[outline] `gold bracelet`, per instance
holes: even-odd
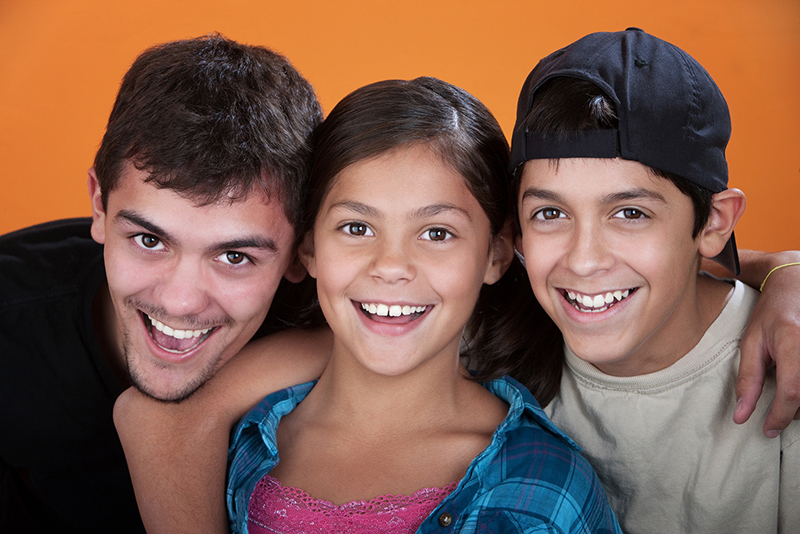
[[[759,289],[760,293],[763,289],[768,279],[772,273],[781,268],[789,266],[800,265],[800,262],[791,262],[793,263],[789,263],[777,266],[770,271],[766,276]]]

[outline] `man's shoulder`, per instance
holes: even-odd
[[[91,218],[77,218],[53,221],[15,231],[0,237],[0,296],[3,301],[14,300],[39,291],[46,291],[52,294],[78,287],[90,278],[101,277],[103,247],[92,239],[90,231],[91,225]]]

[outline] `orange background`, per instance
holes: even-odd
[[[800,0],[621,0],[499,1],[445,0],[302,1],[74,0],[0,0],[0,160],[3,186],[0,190],[0,233],[56,218],[90,215],[85,175],[100,141],[121,78],[138,53],[151,44],[218,31],[240,42],[265,45],[285,54],[314,85],[326,111],[351,90],[375,80],[434,75],[469,90],[487,104],[510,136],[519,86],[538,59],[592,31],[613,31],[636,25],[681,47],[707,68],[726,96],[732,113],[733,134],[728,153],[732,187],[742,188],[748,196],[748,209],[736,231],[740,247],[775,250],[800,247]]]

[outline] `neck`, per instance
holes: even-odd
[[[653,334],[636,353],[618,362],[596,366],[600,371],[613,376],[637,376],[656,372],[671,366],[691,351],[700,341],[707,330],[723,310],[733,289],[730,284],[698,273],[693,283],[687,288],[684,300],[674,311],[668,325]]]
[[[131,385],[122,348],[122,341],[120,337],[120,330],[117,322],[116,313],[109,292],[107,282],[104,282],[98,290],[93,299],[92,308],[92,317],[94,334],[102,355],[117,381],[126,388]]]
[[[363,432],[380,432],[386,427],[405,429],[426,427],[455,414],[463,405],[462,399],[476,388],[483,389],[480,385],[468,379],[466,371],[460,363],[456,347],[451,354],[438,356],[403,374],[390,376],[373,372],[360,365],[335,343],[331,359],[313,391],[317,414],[331,422],[341,422],[351,426],[360,426]]]

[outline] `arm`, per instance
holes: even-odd
[[[165,533],[196,532],[200,524],[204,532],[228,533],[228,519],[225,501],[228,440],[232,426],[256,403],[271,392],[319,377],[327,362],[332,342],[329,330],[325,328],[314,332],[302,331],[284,332],[252,342],[221,369],[215,377],[188,399],[178,404],[162,402],[147,398],[132,388],[123,393],[115,404],[114,419],[127,459],[140,511],[148,534]]]
[[[738,403],[733,420],[739,424],[744,423],[751,415],[761,394],[767,369],[776,366],[777,393],[763,428],[766,437],[776,437],[793,419],[800,419],[800,299],[797,292],[800,287],[800,266],[788,266],[773,272],[764,288],[741,343],[741,361],[736,387]],[[743,250],[739,251],[742,270],[740,281],[759,289],[763,280],[774,267],[800,261],[800,251],[789,251],[777,253],[767,253]],[[732,276],[720,267],[709,267],[710,271],[723,276]]]

